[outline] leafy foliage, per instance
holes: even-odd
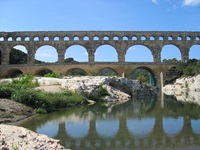
[[[98,88],[98,92],[100,97],[104,97],[108,95],[108,93],[103,87],[104,83],[101,83]]]
[[[187,62],[179,62],[177,66],[176,67],[176,71],[177,71],[184,76],[192,76],[196,75],[200,73],[200,60],[195,59],[191,59]]]
[[[60,78],[60,74],[59,73],[51,72],[53,73],[48,73],[43,76],[47,77],[58,78]]]

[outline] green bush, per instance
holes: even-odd
[[[13,87],[9,86],[9,84],[7,83],[2,83],[0,86],[0,98],[10,98],[12,94],[14,91]]]
[[[103,87],[103,85],[106,83],[101,83],[98,88],[98,92],[100,97],[104,97],[108,95],[108,93]]]
[[[16,91],[12,94],[12,95],[11,99],[18,102],[25,104],[34,108],[36,108],[36,112],[40,113],[49,112],[53,111],[59,108],[63,108],[77,104],[78,104],[84,101],[85,99],[86,98],[82,96],[76,93],[75,93],[68,91],[61,92],[55,93],[51,93],[45,92],[38,90],[28,89],[24,89],[26,90]]]
[[[43,76],[47,77],[58,78],[60,78],[60,74],[53,72],[52,73],[48,73]]]

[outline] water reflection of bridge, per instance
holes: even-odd
[[[144,149],[148,148],[149,149],[161,148],[163,149],[176,147],[177,148],[196,147],[200,147],[200,128],[198,128],[200,125],[200,120],[194,120],[187,116],[182,116],[160,107],[160,105],[156,105],[153,111],[144,116],[139,117],[134,115],[133,113],[120,114],[120,110],[116,116],[106,116],[106,119],[103,117],[100,118],[92,117],[91,112],[88,113],[88,116],[80,117],[80,114],[75,115],[66,117],[65,115],[62,122],[61,120],[60,123],[47,122],[43,127],[37,128],[37,132],[46,134],[54,138],[61,139],[62,144],[69,148],[74,149],[82,149],[80,150],[89,149],[136,149],[134,148]],[[49,126],[47,128],[44,126]],[[48,131],[43,130],[48,129]]]

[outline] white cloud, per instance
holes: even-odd
[[[152,0],[153,3],[156,4],[159,2],[156,0]]]
[[[200,4],[200,0],[184,0],[183,3],[184,6],[195,6]]]

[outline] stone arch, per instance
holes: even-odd
[[[71,68],[73,69],[68,70],[66,74],[66,75],[75,76],[86,76],[87,75],[86,71],[82,70],[84,69],[76,68]]]
[[[192,119],[191,121],[191,125],[192,129],[195,134],[200,134],[200,127],[199,129],[200,124],[200,120],[196,120]]]
[[[54,63],[58,61],[58,54],[56,48],[50,45],[42,45],[44,46],[40,46],[36,51],[35,56],[35,60],[37,60],[36,63],[41,62],[50,63]]]
[[[22,41],[21,37],[16,37],[16,41]]]
[[[161,61],[163,61],[165,59],[171,59],[176,58],[177,60],[181,60],[181,52],[178,46],[171,44],[166,44],[168,45],[164,45],[161,50]]]
[[[104,44],[100,46],[96,49],[95,54],[95,59],[96,63],[97,61],[112,62],[118,62],[118,54],[116,49],[114,49],[116,48],[108,44]]]
[[[200,44],[196,44],[192,46],[191,45],[189,52],[189,59],[196,59],[200,60],[200,54],[199,56],[200,52]]]
[[[170,117],[166,118],[163,118],[163,127],[164,131],[167,135],[171,135],[171,136],[179,134],[182,130],[183,128],[183,123],[184,125],[183,121],[183,117],[174,118]]]
[[[91,39],[87,36],[84,36],[83,39],[85,41],[89,41]]]
[[[7,41],[13,41],[13,37],[8,37]]]
[[[10,53],[10,57],[9,61],[10,60],[9,64],[26,64],[27,62],[28,51],[24,45],[15,45],[17,46],[13,46],[11,49]]]
[[[4,41],[4,37],[0,37],[0,41]]]
[[[74,36],[73,39],[75,41],[79,41],[80,40],[79,36]]]
[[[110,40],[108,36],[104,36],[103,39],[103,40],[107,41]]]
[[[86,62],[90,61],[87,59],[89,59],[87,50],[84,46],[76,44],[77,45],[71,45],[70,48],[69,46],[65,52],[64,56],[65,60],[68,58],[73,58],[75,62],[76,61],[81,62]]]
[[[7,77],[9,78],[13,78],[18,77],[18,76],[23,74],[23,72],[19,69],[15,68],[10,70],[7,72]]]
[[[96,41],[100,39],[99,38],[98,36],[94,36],[93,39],[94,40]]]
[[[99,135],[104,138],[107,137],[114,137],[117,133],[119,129],[119,120],[111,119],[100,119],[96,120],[96,127],[97,125],[96,129],[98,134]]]
[[[118,76],[117,70],[116,72],[113,68],[107,67],[105,68],[103,68],[98,71],[98,75],[103,76]]]
[[[118,36],[114,36],[113,39],[114,40],[119,40],[119,37]]]
[[[78,122],[76,120],[76,123],[72,123],[75,121],[71,120],[73,121],[67,121],[65,124],[65,129],[67,133],[67,135],[68,135],[73,138],[83,138],[88,135],[89,129],[89,122],[87,120],[83,120]]]
[[[144,118],[140,118],[140,119],[135,118],[127,119],[126,123],[127,125],[127,129],[128,127],[129,132],[132,136],[139,137],[143,137],[151,133],[152,132],[155,125],[155,118],[151,117],[146,118],[148,117]]]
[[[49,73],[53,73],[53,71],[47,68],[41,68],[37,70],[36,70],[34,75],[39,76],[44,76],[44,75]]]
[[[157,81],[156,82],[155,74],[152,69],[151,69],[147,67],[141,66],[142,67],[138,67],[134,69],[128,74],[128,78],[136,80],[142,80],[140,81],[144,80],[143,82],[145,81],[151,85],[155,86]],[[139,79],[138,77],[142,78],[140,77],[142,76],[144,77],[141,77],[145,79]]]
[[[47,122],[47,123],[37,128],[36,131],[37,133],[46,135],[52,138],[56,137],[57,134],[59,130],[59,126],[58,123],[54,122]]]
[[[25,36],[24,41],[30,41],[30,37],[26,37]]]
[[[137,44],[139,45],[134,45],[128,48],[126,52],[125,59],[126,62],[153,62],[153,56],[151,51],[148,47],[144,45],[141,45]]]
[[[35,41],[39,41],[41,39],[37,36],[36,36],[32,39]]]
[[[43,41],[49,41],[49,37],[47,36],[46,35],[43,39]]]

